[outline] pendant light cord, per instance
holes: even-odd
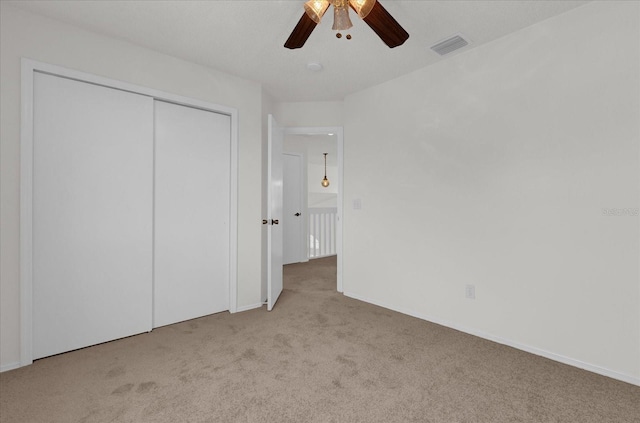
[[[328,179],[326,177],[326,166],[327,154],[329,153],[323,153],[324,155],[324,161],[325,167],[324,165],[325,170],[324,175],[324,179]]]

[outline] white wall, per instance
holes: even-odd
[[[283,148],[285,152],[298,153],[304,155],[305,165],[304,174],[308,207],[336,207],[338,190],[339,185],[338,180],[339,173],[337,163],[337,136],[314,135],[285,134]],[[325,173],[323,152],[328,152],[326,171],[330,183],[329,187],[322,187],[321,181]]]
[[[330,127],[343,126],[344,112],[344,104],[340,101],[334,102],[281,102],[275,104],[275,117],[282,126],[289,127]]]
[[[640,331],[639,216],[604,216],[603,209],[630,209],[633,215],[639,206],[640,177],[639,152],[640,28],[638,2],[595,2],[411,74],[345,98],[345,158],[344,289],[347,294],[503,342],[640,385]],[[476,300],[465,299],[465,284],[475,284]],[[362,210],[352,210],[353,199],[361,199]]]
[[[0,115],[1,160],[0,311],[0,365],[2,369],[13,367],[19,360],[20,295],[19,290],[19,182],[20,114],[20,58],[25,57],[177,94],[236,108],[239,112],[239,124],[238,289],[238,308],[260,302],[261,256],[261,130],[261,88],[258,84],[164,55],[121,41],[105,37],[0,4],[0,82],[1,92]]]

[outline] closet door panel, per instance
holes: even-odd
[[[155,170],[154,289],[154,328],[218,312],[229,309],[230,181],[230,117],[208,111],[157,101],[155,105]]]
[[[153,131],[153,98],[49,75],[36,73],[34,77],[33,272],[33,358],[39,358],[151,330],[152,301]]]

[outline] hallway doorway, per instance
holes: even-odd
[[[298,219],[303,234],[297,248],[302,249],[297,256],[301,263],[325,257],[335,257],[336,267],[336,290],[342,292],[342,182],[343,168],[342,160],[343,142],[342,127],[290,127],[285,129],[283,148],[284,154],[300,156],[302,164],[302,172],[295,175],[285,176],[283,181],[285,194],[288,178],[291,185],[299,184],[302,188],[300,206],[289,207],[291,216],[282,217],[293,220]],[[296,240],[297,234],[284,235],[285,244],[288,238]],[[329,182],[328,187],[320,183],[325,176]],[[291,199],[284,198],[285,204]],[[285,251],[290,247],[285,245]],[[297,178],[302,180],[291,180]]]

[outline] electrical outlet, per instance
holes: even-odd
[[[469,299],[475,299],[475,285],[468,284],[465,288],[465,297]]]

